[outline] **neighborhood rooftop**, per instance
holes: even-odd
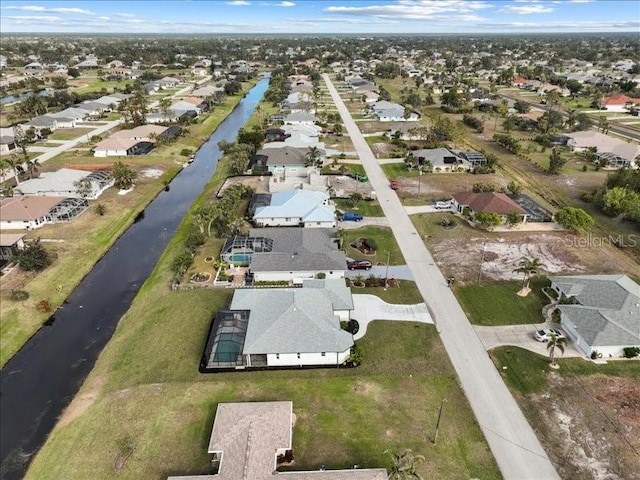
[[[282,473],[276,471],[277,455],[292,449],[293,405],[290,401],[272,402],[222,403],[218,404],[210,439],[208,450],[219,463],[219,472],[214,475],[180,476],[169,477],[169,480],[265,480],[280,476],[289,480],[388,480],[386,469],[319,470],[304,472],[287,471]]]

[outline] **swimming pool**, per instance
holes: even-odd
[[[229,256],[229,263],[233,263],[234,265],[245,266],[249,265],[251,261],[251,254],[240,253],[236,253]]]

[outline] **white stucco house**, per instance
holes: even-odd
[[[298,189],[272,193],[269,205],[256,207],[252,222],[257,226],[265,227],[270,226],[303,226],[307,228],[336,228],[335,206],[330,204],[329,196],[323,192]]]
[[[20,183],[19,190],[21,195],[30,196],[41,196],[75,198],[96,199],[108,188],[114,185],[114,180],[108,172],[104,171],[97,171],[93,172],[73,169],[64,168],[53,172],[42,172],[39,177],[27,180]],[[87,189],[78,189],[78,182],[86,182]]]
[[[550,276],[551,286],[558,294],[560,301],[558,308],[561,313],[561,325],[570,338],[574,341],[579,350],[589,357],[595,352],[597,357],[619,357],[623,355],[623,347],[640,347],[640,286],[625,275],[584,275],[580,276]]]
[[[322,366],[339,366],[348,360],[354,342],[352,334],[340,328],[340,320],[348,320],[354,307],[350,290],[343,279],[325,279],[321,280],[306,280],[300,288],[236,289],[229,310],[219,311],[213,321],[201,365],[201,371],[210,371],[221,368],[231,369],[258,368],[276,368]],[[233,331],[233,338],[227,335]]]

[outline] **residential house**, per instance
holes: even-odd
[[[347,361],[354,343],[352,334],[340,328],[340,320],[349,320],[350,312],[354,308],[351,293],[343,278],[335,279],[307,280],[302,283],[302,288],[237,289],[228,310],[219,311],[214,318],[200,367],[201,372],[222,369],[314,367],[323,366],[339,366]],[[233,340],[224,335],[233,328]]]
[[[196,116],[202,113],[203,109],[197,106],[190,102],[182,100],[178,100],[180,101],[175,102],[169,107],[172,112],[179,118],[186,114],[190,114]]]
[[[0,261],[8,261],[17,253],[24,248],[24,240],[25,234],[5,233],[0,233]]]
[[[305,112],[295,112],[289,114],[284,117],[283,122],[286,124],[292,124],[290,125],[299,124],[305,124],[310,125],[315,124],[318,120],[313,114]]]
[[[151,148],[150,142],[141,142],[141,141],[129,138],[111,138],[111,137],[97,143],[93,150],[95,157],[122,156],[130,156],[142,154],[148,152]]]
[[[597,159],[605,168],[619,168],[623,167],[634,168],[638,167],[637,160],[640,155],[640,145],[633,143],[629,143],[593,130],[563,134],[568,138],[567,145],[572,151],[580,152],[595,148]]]
[[[322,163],[326,157],[325,143],[319,142],[317,137],[310,137],[304,134],[298,132],[294,132],[281,140],[280,141],[268,142],[263,145],[263,149],[282,148],[289,146],[302,149],[317,148],[317,154],[316,163]]]
[[[224,88],[212,85],[208,85],[195,89],[191,94],[192,97],[205,98],[212,96],[224,94]]]
[[[379,101],[380,96],[377,92],[373,91],[367,91],[364,95],[365,103],[368,104],[373,104]]]
[[[8,153],[13,151],[17,149],[17,146],[15,142],[15,135],[12,127],[7,127],[5,128],[0,128],[0,153]]]
[[[18,196],[0,199],[0,229],[11,230],[29,230],[39,228],[46,224],[70,221],[89,207],[86,199],[39,196]]]
[[[614,96],[605,97],[601,102],[601,107],[607,111],[618,112],[628,112],[629,107],[634,106],[637,108],[640,108],[640,98],[635,98],[629,97],[623,94],[613,95]]]
[[[467,172],[473,169],[471,163],[466,159],[460,155],[446,148],[437,148],[435,149],[428,149],[414,150],[409,152],[417,161],[418,166],[430,165],[430,171],[437,173],[444,173],[465,171]]]
[[[623,355],[623,347],[640,347],[640,286],[626,275],[580,275],[578,276],[556,276],[550,277],[552,289],[557,292],[560,303],[557,307],[560,311],[561,325],[570,338],[574,341],[578,349],[589,357],[595,352],[596,357],[619,357]]]
[[[260,149],[252,158],[250,163],[250,167],[255,165],[262,166],[268,170],[268,172],[277,177],[305,177],[308,173],[308,169],[307,165],[309,161],[308,154],[310,149],[306,148],[298,148],[287,146],[280,148]]]
[[[345,470],[329,470],[323,469],[305,472],[286,471],[281,473],[277,469],[279,457],[284,457],[292,451],[292,430],[294,423],[292,401],[273,402],[222,403],[218,404],[207,452],[213,455],[212,463],[214,473],[210,475],[184,476],[172,476],[167,480],[237,480],[243,478],[254,480],[276,480],[280,477],[291,480],[388,480],[387,471],[383,469],[356,468]]]
[[[45,70],[44,66],[38,62],[33,62],[28,64],[23,67],[23,74],[26,76],[40,76],[44,74]]]
[[[402,105],[384,100],[372,104],[369,108],[378,121],[384,122],[399,121],[417,121],[420,117],[419,113],[414,111],[406,112],[404,107]]]
[[[322,192],[306,190],[289,190],[272,194],[268,204],[256,208],[252,219],[254,224],[259,227],[276,226],[302,226],[308,228],[336,228],[335,206],[330,204],[329,196]]]
[[[19,190],[20,194],[26,196],[39,196],[73,198],[97,199],[105,190],[113,185],[114,181],[108,172],[104,171],[98,171],[92,172],[81,170],[63,168],[53,172],[42,172],[39,177],[20,182]],[[90,186],[85,190],[78,188],[78,182],[86,182]]]
[[[321,135],[322,131],[322,127],[314,124],[291,124],[283,125],[279,128],[286,134],[289,135],[293,135],[297,133],[302,134],[308,137],[317,139]]]
[[[476,213],[481,212],[492,213],[500,215],[505,223],[507,220],[507,215],[514,213],[518,214],[521,218],[522,222],[526,222],[527,218],[527,212],[517,203],[504,193],[490,192],[482,192],[478,193],[472,192],[464,192],[453,195],[452,203],[454,210],[460,213],[468,214],[473,218]]]

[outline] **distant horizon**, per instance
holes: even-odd
[[[19,0],[3,0],[0,6],[0,28],[3,34],[134,34],[289,35],[474,35],[484,34],[638,33],[640,29],[640,8],[636,1],[626,0],[319,0],[222,0],[210,1],[170,0],[163,1]]]

